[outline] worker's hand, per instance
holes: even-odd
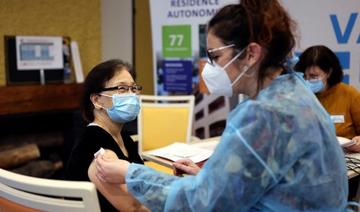
[[[200,167],[198,166],[192,161],[188,159],[181,159],[176,161],[171,165],[173,165],[173,169],[174,175],[178,176],[182,176],[184,174],[192,175],[196,175],[200,170]]]
[[[99,179],[100,181],[110,183],[125,183],[125,177],[127,173],[129,162],[124,160],[118,160],[116,154],[110,153],[106,150],[105,154],[97,156],[95,160],[96,164],[96,168],[97,170],[96,175]]]
[[[355,144],[348,147],[346,148],[349,150],[353,152],[360,152],[360,136],[356,136],[351,140],[355,141]]]

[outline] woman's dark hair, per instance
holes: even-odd
[[[90,99],[91,94],[96,94],[101,92],[107,82],[114,76],[117,71],[125,70],[129,72],[135,81],[136,75],[130,64],[118,59],[112,59],[114,60],[109,60],[101,63],[95,66],[88,74],[85,80],[84,85],[84,89],[81,101],[81,109],[82,115],[85,121],[90,122],[94,122],[94,113],[93,115],[94,106]]]
[[[321,45],[316,45],[318,46],[313,46],[308,48],[301,54],[299,58],[299,62],[295,65],[294,69],[304,73],[306,69],[312,66],[317,66],[321,69],[326,73],[329,74],[329,78],[327,79],[327,83],[329,88],[341,82],[343,78],[343,71],[340,62],[338,58],[332,50],[325,46]]]
[[[236,4],[228,5],[219,10],[212,19],[208,22],[208,31],[211,31],[216,36],[222,40],[225,45],[235,44],[235,47],[238,51],[242,49],[252,42],[257,43],[268,50],[263,60],[260,65],[260,69],[258,75],[258,91],[261,87],[265,77],[268,75],[267,70],[268,67],[282,67],[287,57],[292,50],[295,44],[295,38],[293,32],[295,24],[284,9],[277,0],[241,0],[241,4]]]

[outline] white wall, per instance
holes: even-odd
[[[133,49],[132,26],[133,22],[132,17],[132,0],[101,0],[101,8],[102,48],[102,61],[110,59],[117,58],[124,60],[128,62],[133,63]]]
[[[341,54],[340,62],[342,62],[344,73],[344,77],[345,81],[356,87],[360,90],[360,7],[360,1],[358,0],[303,0],[282,0],[283,4],[293,19],[297,22],[300,38],[297,50],[301,52],[310,46],[315,45],[325,45],[338,54]]]

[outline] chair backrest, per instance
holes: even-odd
[[[92,211],[99,212],[100,208],[98,199],[96,189],[93,183],[89,182],[69,181],[45,179],[27,176],[0,169],[0,211],[62,211],[66,212],[75,211]]]
[[[138,130],[139,152],[155,149],[168,145],[174,142],[180,142],[189,143],[191,138],[192,125],[193,121],[194,99],[194,95],[182,96],[162,96],[140,95],[140,99],[141,109],[138,118]]]

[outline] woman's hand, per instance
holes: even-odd
[[[110,183],[118,183],[122,184],[125,183],[125,177],[127,173],[129,162],[124,160],[120,160],[115,157],[114,157],[112,152],[107,150],[104,155],[100,155],[95,159],[97,172],[96,175],[100,181]]]
[[[347,149],[353,152],[360,152],[360,136],[356,136],[351,140],[355,141],[355,144],[348,147]]]
[[[200,167],[198,166],[192,161],[188,159],[181,159],[177,161],[176,161],[171,165],[173,165],[173,169],[174,175],[178,176],[182,176],[184,174],[192,175],[196,175],[200,170]]]

